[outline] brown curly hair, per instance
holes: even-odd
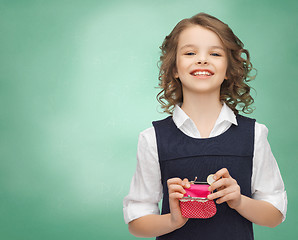
[[[175,78],[174,74],[176,67],[176,58],[179,34],[187,28],[194,25],[199,25],[216,33],[221,40],[227,51],[228,64],[227,71],[227,79],[223,81],[220,91],[220,101],[224,101],[234,112],[236,115],[240,111],[236,109],[238,107],[243,113],[252,113],[255,108],[249,107],[255,101],[250,94],[251,88],[247,83],[256,77],[249,74],[253,68],[248,50],[244,49],[244,45],[229,27],[229,26],[218,19],[206,13],[199,13],[190,18],[184,19],[178,23],[169,35],[164,40],[160,47],[161,51],[159,70],[159,88],[163,89],[158,94],[156,98],[161,105],[163,112],[172,114],[175,105],[183,101],[182,85],[180,79]],[[246,57],[242,58],[243,53]]]

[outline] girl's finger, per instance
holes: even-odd
[[[217,189],[217,190],[221,190],[221,189],[229,186],[233,184],[231,183],[233,183],[231,178],[222,178],[218,180],[211,184],[209,188],[207,189],[212,192],[213,191]]]
[[[182,181],[180,178],[172,178],[167,180],[167,184],[168,186],[172,184],[177,184],[181,185]]]
[[[179,192],[183,194],[186,193],[186,192],[182,186],[177,184],[171,184],[170,186],[169,184],[168,190],[169,194],[175,192]]]
[[[169,198],[172,199],[180,199],[185,195],[183,194],[178,192],[174,192],[170,194],[169,193]]]
[[[221,177],[226,178],[227,178],[231,177],[228,170],[226,169],[228,168],[223,168],[221,169],[214,174],[214,179],[217,180],[221,178]]]
[[[224,189],[211,194],[206,197],[210,200],[211,200],[215,199],[220,198],[233,192],[234,192],[233,188],[224,188]]]
[[[190,186],[189,180],[186,178],[184,178],[181,185],[185,188],[189,188]]]
[[[235,200],[233,199],[237,198],[238,194],[234,192],[231,193],[226,195],[216,200],[216,203],[219,204],[232,200]]]

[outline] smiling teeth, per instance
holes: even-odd
[[[197,76],[198,75],[205,75],[209,76],[212,74],[210,72],[204,71],[197,71],[199,72],[195,72],[193,75]]]

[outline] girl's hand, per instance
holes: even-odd
[[[183,217],[181,213],[179,202],[179,200],[183,197],[186,192],[183,188],[189,188],[190,184],[187,178],[186,177],[183,181],[179,178],[172,178],[167,180],[167,183],[169,195],[169,202],[171,218],[171,223],[174,228],[177,229],[183,226],[188,220],[188,218]]]
[[[240,205],[241,201],[241,197],[240,186],[238,185],[236,180],[231,177],[227,169],[223,168],[216,172],[214,176],[215,182],[211,184],[210,188],[209,186],[209,191],[213,191],[217,189],[217,192],[208,195],[208,199],[210,200],[217,199],[216,202],[218,204],[225,202],[233,209],[237,208]]]

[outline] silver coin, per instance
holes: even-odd
[[[214,176],[214,174],[210,174],[207,178],[207,183],[210,185],[215,181]]]

